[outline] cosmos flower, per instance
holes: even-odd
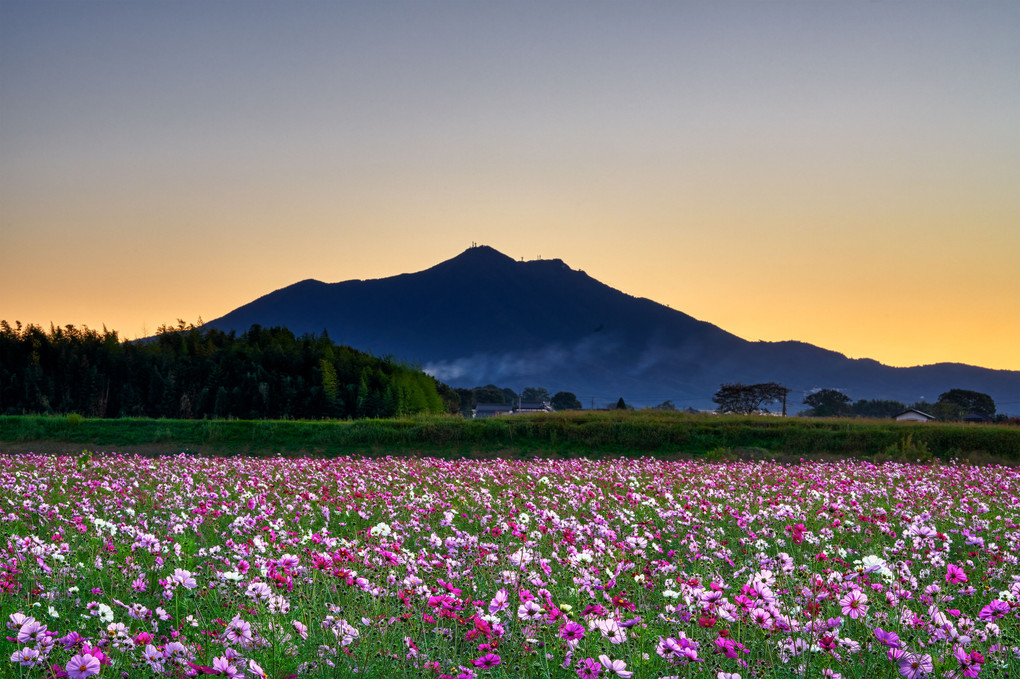
[[[17,663],[22,666],[33,667],[38,663],[40,654],[36,648],[26,647],[14,652],[10,657],[10,661],[13,663]]]
[[[506,589],[500,589],[493,597],[488,606],[488,611],[490,614],[494,614],[505,609],[509,603],[509,597]]]
[[[912,653],[905,653],[898,659],[898,671],[906,679],[920,679],[932,673],[933,669],[933,660],[931,655]]]
[[[17,635],[17,642],[25,644],[35,643],[40,637],[46,634],[47,629],[46,625],[39,623],[33,618],[29,618],[20,628]]]
[[[560,637],[568,641],[578,641],[584,638],[585,630],[583,626],[578,623],[573,621],[569,621],[560,629],[559,634]]]
[[[999,619],[1008,614],[1010,610],[1010,605],[1004,601],[996,599],[992,601],[981,609],[978,615],[979,619],[986,621],[991,621]]]
[[[602,667],[600,663],[591,658],[585,658],[580,662],[576,672],[579,678],[580,679],[594,679],[601,674]]]
[[[269,679],[268,675],[258,663],[253,660],[249,660],[248,667],[251,679]]]
[[[171,578],[171,581],[189,590],[197,588],[197,582],[191,572],[180,568],[176,568]]]
[[[492,653],[486,653],[486,654],[474,660],[473,663],[476,667],[487,669],[500,664],[501,660],[500,656]]]
[[[853,619],[857,619],[864,615],[868,609],[867,603],[869,598],[860,590],[851,590],[840,599],[839,602],[843,615],[846,615]]]
[[[100,661],[90,654],[87,653],[83,655],[76,655],[71,658],[65,666],[65,669],[71,679],[82,679],[99,673],[101,669]]]
[[[606,655],[599,655],[598,659],[604,668],[611,674],[621,677],[621,679],[627,679],[632,676],[633,672],[626,670],[626,663],[622,660],[612,660]]]
[[[888,632],[880,628],[875,628],[873,632],[878,641],[883,645],[892,648],[901,648],[902,645],[899,636],[894,632]]]

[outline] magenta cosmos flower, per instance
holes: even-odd
[[[81,655],[74,655],[65,667],[70,679],[82,679],[99,673],[101,668],[100,661],[90,654]]]
[[[874,628],[874,634],[880,643],[885,646],[892,648],[902,648],[902,643],[897,633],[893,632],[888,632],[880,628]]]
[[[585,634],[585,628],[577,622],[571,621],[568,622],[560,629],[559,636],[568,641],[573,641],[583,639]]]
[[[591,658],[584,658],[579,664],[579,668],[575,671],[580,679],[595,679],[601,672],[601,666],[598,662]]]
[[[474,660],[473,663],[476,667],[480,667],[486,669],[499,665],[501,662],[500,656],[492,653],[487,653],[479,658]]]
[[[1009,613],[1010,607],[1007,602],[1000,600],[992,600],[989,604],[982,608],[978,617],[984,621],[990,621],[998,619]]]
[[[949,564],[947,567],[947,572],[945,576],[946,583],[956,584],[968,582],[968,578],[962,568],[953,564]]]

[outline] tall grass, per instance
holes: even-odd
[[[1005,462],[1020,462],[1020,429],[1009,425],[909,424],[889,421],[696,415],[653,411],[593,412],[580,411],[476,420],[450,416],[340,421],[244,420],[95,419],[78,416],[0,416],[0,450],[39,441],[38,453],[54,442],[104,449],[152,444],[168,444],[211,452],[231,451],[252,454],[314,454],[328,456],[347,453],[416,454],[455,457],[497,453],[524,455],[590,456],[611,455],[700,455],[713,450],[757,450],[780,456],[887,456],[907,438],[939,459],[992,459]]]

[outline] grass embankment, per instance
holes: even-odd
[[[0,451],[66,452],[73,448],[112,451],[150,447],[159,451],[228,452],[252,454],[424,454],[448,457],[489,455],[628,456],[649,455],[776,456],[785,458],[822,455],[872,457],[879,459],[954,458],[1020,463],[1020,429],[1011,426],[946,424],[908,424],[886,421],[696,415],[651,411],[575,412],[472,420],[455,417],[342,421],[297,421],[89,419],[78,416],[0,416]]]

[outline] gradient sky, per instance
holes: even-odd
[[[153,333],[164,322],[211,320],[263,294],[309,277],[329,282],[418,271],[454,256],[476,241],[516,258],[557,258],[622,291],[656,300],[751,340],[798,340],[899,366],[949,361],[1020,370],[1020,2],[521,2],[61,2],[0,0],[0,318],[25,323],[110,327],[127,339]]]

